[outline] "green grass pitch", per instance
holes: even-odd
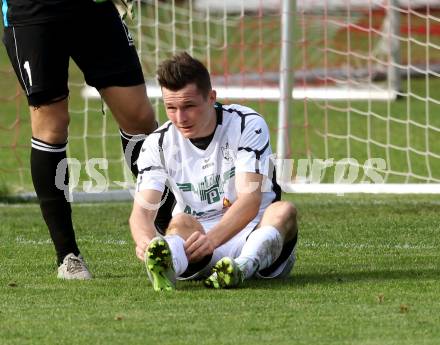
[[[285,195],[285,199],[295,201],[299,211],[300,238],[297,263],[289,279],[282,281],[248,281],[242,289],[217,291],[205,289],[201,283],[178,283],[178,290],[171,293],[155,293],[148,281],[144,267],[135,257],[127,223],[130,203],[88,204],[74,205],[75,221],[78,241],[94,275],[94,280],[86,282],[67,282],[56,280],[54,252],[37,206],[33,204],[1,205],[0,258],[0,344],[47,344],[60,343],[91,344],[263,344],[335,344],[438,345],[440,337],[440,254],[438,198],[427,196],[327,196]]]

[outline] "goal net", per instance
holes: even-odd
[[[252,107],[263,115],[269,124],[274,151],[283,151],[279,174],[286,191],[344,192],[343,185],[361,186],[357,191],[382,191],[385,185],[398,192],[404,190],[412,192],[435,191],[440,180],[440,6],[436,0],[298,0],[287,15],[283,11],[283,0],[175,0],[169,1],[143,0],[136,3],[137,17],[128,23],[139,53],[147,82],[148,94],[155,108],[159,123],[166,120],[160,98],[160,90],[155,80],[155,72],[159,62],[184,49],[205,63],[211,72],[214,86],[222,103],[238,102]],[[85,84],[79,70],[72,62],[70,73],[70,113],[72,118],[69,133],[68,155],[72,158],[72,188],[78,192],[97,192],[123,189],[130,176],[123,159],[117,126],[96,91]],[[6,189],[14,194],[33,191],[29,168],[30,126],[26,102],[2,47],[0,51],[0,195]],[[287,99],[280,92],[280,74],[291,78],[295,87]],[[292,34],[287,42],[281,37],[287,16],[291,20]],[[283,49],[290,49],[292,58],[286,65],[280,65]],[[288,111],[284,122],[278,123],[280,101]],[[103,176],[104,185],[89,174],[92,167]]]
[[[435,86],[439,85],[440,65],[440,4],[434,1],[355,1],[301,1],[296,17],[297,36],[295,42],[301,55],[294,68],[296,88],[307,90],[310,85],[321,85],[319,95],[325,92],[324,97],[314,97],[305,91],[302,105],[298,104],[294,107],[291,134],[289,145],[292,157],[303,157],[296,165],[297,185],[291,186],[291,190],[313,192],[379,192],[406,193],[439,192],[440,172],[439,119],[436,115],[440,109],[440,94]],[[302,147],[304,152],[294,152]]]

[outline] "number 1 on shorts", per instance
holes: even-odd
[[[29,61],[25,61],[24,65],[23,66],[26,71],[28,75],[29,83],[30,86],[32,86],[32,79],[30,67]]]

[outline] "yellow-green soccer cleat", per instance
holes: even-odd
[[[224,288],[232,288],[240,286],[244,280],[244,275],[243,273],[237,264],[233,259],[228,257],[224,257],[216,263],[212,269],[212,273],[204,282],[205,286],[209,288],[213,288],[217,289]]]
[[[145,263],[148,275],[153,285],[153,289],[156,291],[170,291],[175,289],[175,283],[176,279],[172,261],[172,254],[166,241],[160,237],[156,237],[151,240],[145,253]]]

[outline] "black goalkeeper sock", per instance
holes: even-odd
[[[137,162],[142,145],[147,135],[142,134],[132,135],[127,133],[120,129],[120,133],[123,150],[126,161],[130,168],[134,176],[137,178],[138,173]],[[159,209],[156,217],[155,224],[160,233],[164,233],[172,217],[172,211],[174,207],[175,203],[175,198],[172,192],[167,187],[163,194],[162,199],[163,205]],[[166,199],[164,202],[164,197]]]
[[[53,242],[55,246],[58,262],[59,265],[68,253],[80,254],[75,238],[71,215],[71,205],[66,199],[64,191],[56,187],[55,180],[58,165],[62,160],[66,158],[66,144],[49,144],[37,139],[32,138],[31,161],[31,173],[34,186],[40,205],[42,215],[48,227]],[[69,176],[67,170],[62,171],[65,176],[63,181],[64,185],[68,185]]]

